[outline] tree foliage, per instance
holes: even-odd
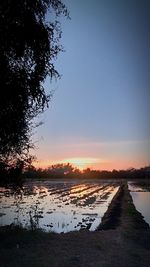
[[[31,145],[31,131],[33,118],[43,111],[47,106],[50,99],[50,95],[46,95],[43,84],[48,74],[51,78],[60,76],[54,66],[54,60],[62,49],[61,45],[59,43],[61,32],[60,23],[58,22],[58,18],[61,14],[68,17],[68,12],[64,4],[59,0],[1,0],[0,3],[0,85],[1,88],[0,93],[0,158],[12,158],[18,156],[23,156],[27,154]]]
[[[41,168],[37,169],[33,166],[27,167],[24,173],[24,177],[29,178],[57,178],[55,179],[61,178],[65,179],[66,178],[73,179],[71,178],[92,179],[116,179],[120,180],[125,179],[129,180],[135,179],[133,180],[140,179],[150,179],[150,166],[145,167],[138,169],[130,168],[132,169],[122,170],[114,170],[110,171],[106,170],[91,170],[90,168],[84,169],[86,170],[81,171],[78,169],[73,167],[71,164],[67,163],[68,164],[64,163],[59,164],[56,164],[49,167],[45,169],[41,169]]]

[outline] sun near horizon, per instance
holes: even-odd
[[[108,160],[104,159],[88,157],[69,157],[71,158],[66,158],[59,160],[38,160],[33,162],[33,166],[36,168],[40,168],[44,169],[56,164],[65,164],[69,163],[70,164],[75,168],[80,169],[78,170],[82,171],[88,168],[89,168],[92,170],[106,170],[111,171],[114,169],[119,170],[124,169],[135,168],[139,169],[138,168],[144,167],[149,164],[140,164],[142,162],[132,161],[133,162],[129,161],[129,162],[115,160],[112,162]]]
[[[75,167],[82,171],[83,170],[87,168],[93,168],[94,166],[95,165],[100,163],[100,160],[96,158],[82,157],[84,158],[80,157],[77,157],[79,158],[70,158],[62,160],[61,164],[62,163],[69,163]]]
[[[82,171],[83,170],[87,168],[96,168],[96,165],[100,165],[100,159],[96,158],[84,157],[71,157],[73,158],[69,158],[58,160],[41,160],[35,161],[33,162],[33,166],[37,168],[46,168],[52,165],[57,164],[66,164],[68,163],[72,165],[73,167],[78,169]]]

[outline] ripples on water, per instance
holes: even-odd
[[[111,182],[102,182],[88,183],[90,182],[82,183],[75,182],[51,181],[27,181],[22,188],[0,187],[0,226],[13,224],[22,226],[26,228],[40,228],[47,231],[53,231],[58,233],[84,229],[86,228],[93,232],[97,228],[101,221],[101,218],[107,209],[109,204],[119,188],[118,184]]]

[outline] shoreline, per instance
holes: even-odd
[[[127,226],[132,225],[133,228],[145,229],[149,229],[149,225],[144,219],[143,215],[138,211],[136,209],[135,205],[134,205],[132,197],[128,188],[128,184],[127,183],[123,183],[118,190],[118,191],[112,200],[107,210],[104,215],[100,224],[97,230],[102,230],[115,229],[120,226],[125,226],[126,219],[128,222]]]

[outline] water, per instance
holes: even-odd
[[[145,221],[150,225],[150,181],[145,181],[140,180],[142,181],[133,181],[128,183],[130,191],[131,191],[131,195],[133,199],[134,204],[136,208],[139,212],[141,212],[144,217]]]
[[[115,182],[87,182],[67,181],[69,182],[61,181],[52,181],[48,180],[42,181],[34,181],[28,180],[23,186],[22,188],[0,187],[0,226],[13,224],[22,226],[22,227],[35,229],[36,228],[40,228],[47,231],[51,231],[59,233],[84,229],[86,228],[93,232],[97,228],[113,197],[116,193],[119,187]]]

